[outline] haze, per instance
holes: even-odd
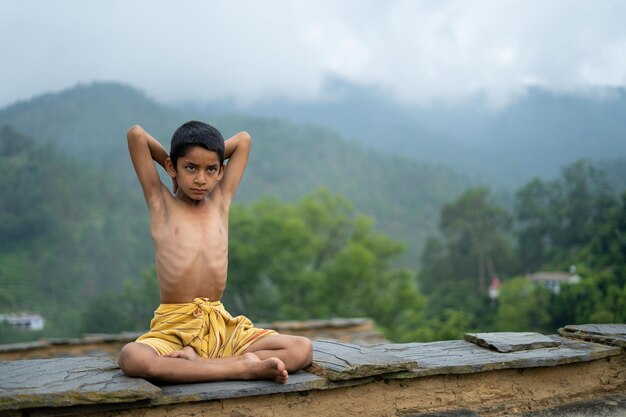
[[[233,1],[225,2],[203,1],[41,1],[4,2],[0,8],[0,47],[2,51],[0,107],[46,92],[94,81],[119,81],[138,87],[157,100],[174,103],[232,100],[243,105],[276,98],[304,101],[332,98],[332,90],[325,88],[328,79],[341,79],[359,86],[372,87],[399,102],[426,106],[460,102],[482,96],[491,107],[502,108],[524,94],[529,86],[539,86],[550,91],[600,95],[605,87],[622,87],[626,82],[626,1],[399,1]]]

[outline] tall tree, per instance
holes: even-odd
[[[422,267],[418,279],[420,288],[428,298],[428,316],[436,330],[431,337],[438,338],[447,334],[461,334],[462,330],[455,326],[464,323],[466,332],[468,328],[486,329],[492,325],[493,315],[486,288],[490,278],[495,278],[498,274],[509,275],[516,270],[512,236],[510,232],[511,217],[506,210],[496,205],[490,198],[488,188],[477,188],[468,190],[457,199],[442,208],[439,224],[442,237],[430,238],[422,255]],[[442,333],[444,327],[450,330]]]
[[[511,226],[511,218],[507,211],[490,201],[488,188],[475,188],[468,190],[457,199],[442,208],[439,226],[441,233],[441,239],[434,238],[429,241],[422,257],[423,268],[420,274],[420,284],[426,293],[430,293],[444,283],[465,284],[467,289],[473,288],[474,294],[486,291],[488,277],[495,274],[497,269],[503,272],[507,272],[513,269],[514,261],[512,257],[512,242],[509,234]]]
[[[552,181],[545,181],[537,178],[531,181],[517,192],[516,215],[518,222],[518,236],[520,248],[520,256],[524,269],[529,272],[548,265],[570,262],[595,235],[597,226],[606,222],[608,213],[617,203],[603,173],[584,160],[580,160],[563,168],[560,177]]]
[[[626,285],[626,190],[621,196],[619,203],[609,207],[606,214],[606,221],[594,228],[596,232],[591,239],[587,248],[586,258],[589,260],[589,264],[595,268],[602,269],[611,269],[615,271],[618,281],[620,285]]]

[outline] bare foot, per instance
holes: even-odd
[[[252,379],[270,379],[281,384],[285,384],[288,380],[288,372],[286,371],[284,363],[278,358],[274,357],[263,360],[260,360],[257,356],[257,359],[248,361],[247,365],[251,373]]]
[[[180,350],[174,351],[168,354],[164,355],[164,356],[172,358],[177,358],[200,362],[201,358],[197,354],[193,348],[189,346],[185,346]]]
[[[172,358],[184,359],[196,362],[210,361],[229,362],[240,362],[246,371],[244,377],[246,379],[269,379],[281,384],[285,384],[288,380],[288,373],[283,362],[279,358],[273,357],[263,360],[253,353],[246,353],[240,356],[225,358],[207,360],[200,357],[191,346],[186,346],[180,350],[174,351],[164,356]]]

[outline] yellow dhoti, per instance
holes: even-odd
[[[140,337],[135,341],[147,344],[154,348],[161,356],[188,346],[192,347],[199,356],[206,358],[217,358],[241,355],[252,343],[270,334],[277,334],[272,330],[255,328],[251,321],[244,316],[231,316],[225,309],[221,302],[217,301],[213,302],[203,298],[195,298],[193,302],[180,304],[161,304],[156,311],[150,325],[150,331]]]

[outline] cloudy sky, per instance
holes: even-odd
[[[239,0],[231,1],[80,0],[36,1],[3,1],[0,7],[0,48],[2,52],[0,106],[47,92],[97,80],[127,82],[163,102],[199,101],[230,98],[246,104],[269,96],[311,101],[329,92],[323,87],[329,78],[340,78],[359,85],[374,87],[400,101],[414,104],[453,103],[479,95],[499,107],[522,95],[528,86],[540,86],[555,91],[587,94],[602,88],[626,85],[626,0],[503,0],[457,1],[451,0],[311,1]]]

